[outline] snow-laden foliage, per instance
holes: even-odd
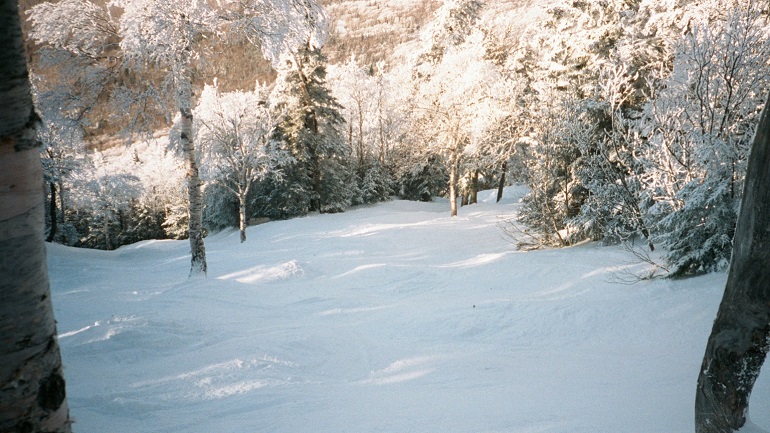
[[[36,41],[48,44],[54,48],[70,52],[76,55],[84,56],[94,59],[113,53],[117,48],[117,44],[120,39],[119,31],[116,21],[112,15],[109,7],[104,7],[87,0],[63,0],[56,3],[45,2],[36,5],[27,12],[32,25],[30,35]]]
[[[422,61],[433,64],[440,62],[447,48],[462,44],[473,31],[480,17],[480,13],[484,6],[484,2],[476,0],[444,0],[442,5],[435,13],[433,19],[421,33],[422,43],[429,48],[421,55]]]
[[[292,160],[280,167],[284,175],[283,182],[266,182],[261,189],[260,200],[264,200],[268,216],[283,218],[312,211],[329,212],[340,212],[350,205],[355,192],[356,186],[350,160],[350,146],[341,138],[344,119],[340,114],[341,106],[330,92],[326,79],[326,66],[324,57],[319,50],[307,47],[298,52],[285,55],[278,69],[278,79],[271,95],[271,109],[277,113],[277,125],[274,135],[279,150],[289,154]]]
[[[544,233],[574,239],[591,238],[614,242],[644,238],[648,250],[662,244],[668,252],[666,259],[676,276],[723,268],[729,257],[748,148],[767,89],[767,22],[752,2],[727,2],[714,0],[696,8],[691,4],[640,2],[572,2],[549,6],[545,19],[527,28],[524,47],[510,58],[531,88],[530,105],[570,106],[551,120],[549,129],[544,125],[534,126],[535,135],[551,135],[527,148],[542,161],[557,161],[560,168],[547,176],[541,164],[530,167],[528,179],[532,192],[525,200],[524,219]],[[550,151],[566,144],[570,150],[561,154]],[[559,187],[547,187],[551,178]]]
[[[519,139],[520,151],[523,157],[530,192],[523,198],[523,206],[519,216],[520,221],[535,229],[543,238],[537,241],[548,245],[557,244],[565,247],[575,241],[574,233],[567,221],[576,216],[585,197],[585,191],[578,179],[577,172],[580,151],[577,139],[581,137],[574,131],[576,127],[575,116],[578,112],[573,102],[561,101],[555,97],[548,99],[548,95],[555,96],[556,90],[541,88],[539,96],[544,97],[541,103],[533,106],[532,116],[527,127],[528,133]]]
[[[62,242],[72,245],[108,249],[145,239],[183,238],[187,236],[187,214],[181,162],[174,152],[169,152],[164,141],[152,140],[133,144],[127,152],[118,154],[114,151],[92,152],[78,160],[69,173],[62,196],[67,199],[62,202]]]
[[[38,137],[41,143],[41,160],[47,195],[47,240],[72,245],[78,241],[78,236],[72,224],[66,220],[66,211],[72,191],[73,174],[82,168],[85,149],[81,129],[77,122],[61,115],[62,111],[54,110],[49,110],[40,114],[43,120],[42,128],[38,128]],[[50,105],[42,104],[44,108]],[[36,95],[39,101],[40,95]]]
[[[409,101],[409,107],[412,112],[413,137],[421,142],[421,146],[412,150],[417,158],[409,158],[413,162],[418,162],[408,172],[413,174],[435,172],[424,168],[424,163],[432,158],[442,162],[449,177],[447,187],[452,215],[457,214],[457,198],[460,179],[467,170],[471,178],[477,179],[480,167],[474,160],[484,149],[483,145],[493,127],[506,116],[507,92],[506,78],[487,54],[486,34],[476,25],[484,4],[475,1],[449,2],[437,10],[434,22],[426,32],[423,51],[415,59],[412,86],[414,92]]]
[[[224,93],[220,93],[216,86],[205,86],[194,114],[196,137],[203,154],[203,178],[211,182],[218,183],[222,188],[235,196],[239,204],[239,225],[241,229],[241,240],[245,241],[245,229],[248,216],[246,210],[247,198],[252,185],[269,176],[278,181],[282,179],[280,167],[291,163],[289,155],[270,140],[274,124],[268,100],[268,89],[258,85],[255,90],[247,92],[240,91]]]
[[[679,42],[672,74],[656,97],[649,105],[643,125],[651,143],[647,176],[649,189],[657,193],[656,216],[660,220],[661,240],[670,250],[669,257],[678,275],[725,268],[731,253],[731,243],[743,186],[749,148],[770,81],[768,70],[770,46],[766,19],[754,5],[747,3],[732,9],[713,9],[713,19],[702,18],[689,24],[689,33]]]
[[[396,109],[393,105],[395,99],[392,93],[393,89],[389,82],[389,77],[385,72],[386,65],[382,63],[368,66],[360,65],[355,57],[344,64],[329,68],[329,82],[332,92],[343,107],[340,114],[346,119],[347,130],[344,135],[352,151],[360,194],[352,203],[370,203],[387,199],[392,194],[391,187],[393,180],[388,170],[392,157],[394,123],[398,121]]]
[[[268,105],[268,89],[259,85],[254,91],[240,91],[220,93],[217,87],[207,85],[201,94],[200,101],[195,111],[196,133],[204,154],[204,177],[209,180],[221,181],[229,189],[236,194],[238,186],[253,182],[269,175],[280,176],[280,171],[274,171],[276,165],[285,162],[280,154],[272,152],[269,140],[274,124]]]
[[[580,113],[570,124],[580,156],[577,166],[577,177],[586,192],[578,214],[570,222],[576,230],[575,234],[578,239],[584,238],[601,239],[606,243],[631,242],[638,237],[645,239],[651,251],[655,248],[646,212],[650,197],[643,182],[644,164],[639,155],[645,150],[645,144],[639,136],[634,117],[638,108],[635,104],[637,92],[634,86],[634,78],[624,66],[603,72],[597,98],[580,103],[575,107]]]
[[[193,137],[187,172],[200,165],[206,183],[206,220],[212,229],[257,217],[285,218],[313,211],[336,212],[354,204],[385,200],[392,194],[422,201],[443,194],[453,203],[473,204],[476,189],[504,184],[512,175],[529,185],[520,216],[540,244],[567,245],[587,238],[658,251],[676,276],[721,269],[729,256],[749,145],[768,88],[770,48],[766,9],[748,0],[582,1],[557,0],[534,4],[456,0],[403,4],[399,2],[332,2],[329,15],[309,0],[232,0],[167,2],[114,0],[107,6],[82,0],[67,0],[31,8],[31,34],[45,48],[40,55],[46,67],[36,76],[40,101],[61,120],[51,131],[73,122],[84,126],[84,138],[90,130],[109,131],[112,125],[137,124],[178,116],[177,143]],[[272,63],[277,77],[270,91],[233,86],[227,72],[237,65],[206,66],[217,50],[252,41]],[[239,178],[243,166],[212,143],[238,143],[234,136],[257,138],[263,153],[247,164],[263,167]],[[377,39],[391,34],[387,27],[407,29],[392,40],[409,41],[388,52],[372,54]],[[177,202],[165,211],[166,235],[174,224],[190,218]],[[201,107],[218,99],[219,127],[205,129],[215,123]],[[338,50],[330,55],[340,63],[328,66],[321,49],[327,37]],[[217,76],[223,93],[204,87]],[[122,105],[124,109],[104,110],[105,100]],[[272,120],[256,128],[253,116]],[[243,98],[243,104],[223,103],[225,98]],[[276,164],[260,158],[281,155]]]
[[[328,36],[328,18],[322,8],[313,0],[219,0],[223,5],[226,26],[228,30],[247,38],[261,47],[264,56],[276,66],[285,52],[295,52],[306,47],[319,50],[325,43]]]
[[[73,177],[77,190],[73,195],[75,208],[80,211],[78,223],[85,227],[84,238],[80,241],[85,245],[93,247],[102,246],[108,250],[120,245],[119,241],[113,239],[114,225],[124,226],[123,214],[127,212],[132,202],[138,199],[141,193],[141,183],[137,177],[126,171],[116,172],[106,169],[101,153],[94,153],[86,161],[87,170],[80,171]]]

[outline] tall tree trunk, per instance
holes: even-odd
[[[246,228],[247,224],[246,215],[246,193],[241,192],[238,196],[239,200],[239,219],[240,239],[241,244],[246,241]]]
[[[450,216],[454,217],[458,215],[457,204],[457,199],[458,167],[458,160],[457,151],[453,150],[450,157],[449,185],[450,211]]]
[[[44,238],[44,186],[35,129],[39,119],[34,112],[25,60],[18,8],[16,0],[0,0],[0,102],[0,181],[0,283],[0,432],[70,432],[70,421],[49,286]]]
[[[199,275],[205,276],[207,272],[207,266],[203,233],[202,218],[203,203],[201,187],[202,183],[200,179],[196,150],[194,146],[192,133],[193,115],[188,103],[186,108],[183,104],[180,110],[181,117],[180,126],[180,141],[186,163],[189,205],[189,238],[191,250],[191,265],[190,276]]]
[[[56,191],[57,191],[55,182],[49,182],[50,194],[49,211],[51,224],[50,228],[49,233],[46,240],[48,242],[52,242],[56,234],[57,228],[57,205],[56,203],[57,197]]]
[[[505,161],[502,166],[501,173],[501,175],[498,187],[496,202],[500,202],[503,197],[503,194],[505,185],[507,169],[507,161]]]
[[[709,339],[698,379],[695,408],[695,425],[697,433],[722,433],[735,432],[745,424],[750,394],[768,351],[770,332],[770,238],[770,141],[770,120],[769,101],[764,108],[754,140],[748,163],[744,193],[734,239],[734,249],[725,290]]]

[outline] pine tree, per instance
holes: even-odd
[[[341,135],[344,120],[340,113],[341,107],[331,94],[326,82],[326,63],[320,49],[308,45],[284,57],[278,68],[278,80],[271,98],[274,110],[279,113],[274,138],[291,157],[294,162],[281,166],[285,181],[276,185],[274,190],[269,192],[273,205],[284,209],[289,213],[313,211],[328,212],[340,212],[350,205],[354,185],[349,161],[351,152]]]

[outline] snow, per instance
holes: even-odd
[[[236,230],[208,236],[209,278],[189,278],[188,241],[146,241],[108,252],[49,245],[50,276],[68,387],[69,401],[77,432],[565,432],[691,432],[696,376],[726,278],[723,272],[680,281],[658,280],[623,286],[612,276],[633,259],[621,248],[589,243],[561,250],[517,251],[498,225],[515,214],[523,188],[508,188],[503,202],[495,203],[493,190],[482,193],[479,204],[461,208],[459,217],[450,218],[446,201],[427,203],[396,201],[356,208],[340,214],[311,216],[248,227],[248,242],[240,244]],[[761,375],[752,400],[753,407],[766,408],[770,399],[770,381]],[[770,414],[752,412],[753,429],[768,428]]]

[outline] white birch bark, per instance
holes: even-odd
[[[34,112],[25,60],[18,10],[18,3],[14,0],[1,0],[0,5],[0,100],[4,102],[0,106],[0,432],[71,432],[69,416],[48,280],[44,232],[44,197],[42,172],[35,129],[38,119]]]
[[[458,193],[457,190],[458,178],[459,160],[459,156],[455,146],[454,146],[450,153],[449,188],[450,210],[450,216],[454,217],[458,215],[457,198]]]
[[[182,65],[181,77],[177,85],[177,101],[180,112],[180,142],[186,166],[186,174],[188,186],[189,210],[189,238],[191,250],[191,265],[190,276],[200,275],[205,276],[207,272],[207,268],[202,217],[203,205],[202,190],[202,183],[199,172],[199,166],[197,152],[195,147],[193,131],[192,86],[189,69]]]

